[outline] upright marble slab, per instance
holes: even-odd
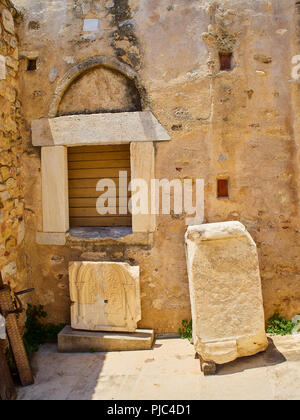
[[[240,357],[253,355],[266,349],[268,345],[265,329],[265,324],[258,258],[256,245],[244,226],[238,222],[225,222],[188,227],[186,235],[186,250],[193,323],[193,334],[195,349],[203,362],[212,362],[216,364],[223,364],[234,360]]]
[[[135,332],[137,328],[137,324],[141,319],[140,278],[140,270],[138,266],[131,266],[125,263],[105,262],[71,262],[69,266],[69,274],[71,305],[71,327],[76,330],[97,331]]]

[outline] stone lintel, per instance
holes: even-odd
[[[32,122],[32,142],[34,146],[67,146],[67,147],[88,145],[123,144],[134,142],[165,141],[169,141],[170,137],[165,129],[159,123],[153,114],[149,111],[143,112],[105,113],[103,114],[75,115],[52,118],[47,118],[36,120]]]

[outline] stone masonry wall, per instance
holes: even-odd
[[[18,70],[18,42],[14,20],[16,12],[11,3],[6,0],[0,0],[0,105],[0,268],[4,281],[13,287],[20,289],[26,282],[26,273],[24,259],[24,244],[25,226],[23,214],[24,210],[24,197],[22,185],[21,157],[23,150],[22,139],[20,133],[21,119],[19,95]]]

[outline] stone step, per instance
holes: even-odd
[[[154,330],[146,330],[140,329],[133,333],[100,332],[96,332],[73,330],[70,326],[66,326],[58,335],[58,351],[64,353],[89,352],[123,351],[146,350],[150,350],[152,347],[154,339]]]

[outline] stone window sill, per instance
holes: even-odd
[[[144,246],[153,247],[153,233],[133,233],[131,227],[111,228],[84,228],[72,228],[68,233],[50,233],[38,232],[36,238],[36,242],[40,245],[63,246],[71,247],[80,244],[84,245],[90,243],[100,245],[119,245]]]

